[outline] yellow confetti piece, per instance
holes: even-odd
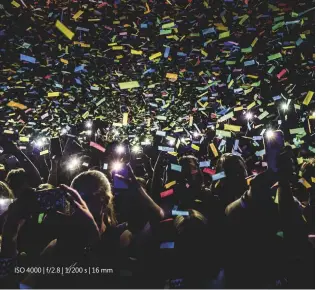
[[[124,82],[120,83],[119,84],[120,89],[128,89],[135,88],[139,87],[139,85],[138,81],[132,81],[128,82]]]
[[[309,105],[310,102],[314,94],[314,92],[310,91],[309,91],[306,96],[303,102],[304,105]]]
[[[16,7],[19,8],[21,5],[15,1],[12,1],[11,4]]]
[[[256,105],[256,102],[253,102],[247,106],[247,110],[251,109],[252,108]]]
[[[45,155],[49,153],[49,150],[43,150],[45,151],[41,151],[40,153],[41,157],[43,155]]]
[[[48,97],[58,97],[60,93],[61,92],[49,92],[47,96]]]
[[[143,51],[139,50],[137,50],[131,49],[131,54],[138,55],[142,55],[143,53]]]
[[[305,188],[309,189],[307,188],[311,188],[311,185],[303,178],[299,179],[299,180],[305,187]]]
[[[243,106],[238,106],[240,107],[236,107],[235,106],[234,111],[238,111],[243,110]]]
[[[189,126],[191,127],[193,124],[193,116],[190,116],[189,119]]]
[[[151,12],[150,8],[147,3],[145,3],[147,10],[143,13],[146,14],[147,14]]]
[[[68,60],[61,58],[60,61],[65,64],[68,64],[69,63]]]
[[[202,56],[203,54],[206,58],[208,55],[209,54],[202,49],[201,50]]]
[[[173,73],[167,73],[166,76],[167,78],[172,79],[177,79],[178,77],[178,75]]]
[[[219,155],[217,150],[213,142],[212,144],[211,142],[210,147],[214,155],[214,157],[217,157]]]
[[[315,182],[315,178],[313,176],[311,179],[314,184]]]
[[[123,114],[123,122],[122,120],[123,125],[127,125],[128,121],[128,113],[126,112],[124,113]]]
[[[258,40],[258,38],[256,37],[251,44],[251,47],[254,47]]]
[[[234,81],[235,80],[231,80],[228,86],[229,89],[232,85],[233,85]]]
[[[298,157],[300,158],[297,158],[298,165],[302,164],[303,162],[303,157]]]
[[[58,20],[57,20],[55,25],[57,29],[65,35],[68,39],[72,40],[73,36],[74,38],[74,33],[66,27],[63,23]]]
[[[4,134],[14,134],[14,131],[8,130],[4,130],[4,132],[3,130]]]
[[[167,189],[171,187],[176,184],[176,181],[172,181],[170,182],[166,184],[165,185],[166,190]]]
[[[233,125],[225,124],[224,126],[224,130],[228,130],[236,132],[240,132],[241,126]]]
[[[87,118],[89,116],[89,112],[87,110],[82,116],[83,119]]]
[[[19,138],[20,142],[29,142],[29,137],[22,136],[20,137]]]
[[[194,144],[191,144],[191,148],[197,151],[201,150],[200,149],[200,147]]]
[[[12,101],[11,101],[6,105],[10,107],[15,107],[20,109],[23,110],[27,109],[28,108],[24,105],[23,104]]]
[[[152,60],[158,58],[162,56],[162,54],[163,53],[160,52],[156,53],[150,56],[149,59],[150,60]]]
[[[114,46],[113,45],[112,50],[123,50],[123,46]]]
[[[77,13],[76,12],[72,18],[75,20],[76,20],[85,12],[81,10],[80,9]]]

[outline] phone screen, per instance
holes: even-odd
[[[270,134],[264,134],[264,138],[265,154],[266,160],[268,167],[268,169],[270,169],[274,172],[278,172],[277,165],[277,158],[281,152],[281,151],[284,147],[284,135],[282,131],[280,130],[276,130],[278,131],[274,131]]]
[[[60,141],[59,137],[54,137],[56,138],[51,138],[50,148],[51,156],[55,156],[60,157],[62,156],[62,150]]]
[[[44,212],[52,210],[55,211],[59,211],[63,212],[65,210],[66,206],[66,202],[65,193],[62,189],[58,188],[54,188],[56,189],[44,190],[36,191],[36,195],[37,205],[38,205],[41,212]]]
[[[128,169],[126,165],[123,168],[118,171],[114,171],[113,174],[113,187],[116,189],[128,189],[128,185],[127,182],[116,176],[116,174],[120,175],[127,179],[128,177]]]

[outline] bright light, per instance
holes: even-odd
[[[86,133],[86,135],[91,135],[92,134],[92,130],[88,130],[84,133]]]
[[[149,139],[147,137],[144,141],[145,144],[150,144],[151,143]]]
[[[116,148],[116,152],[119,154],[121,154],[125,152],[125,147],[122,145],[118,145]]]
[[[80,159],[75,157],[74,157],[70,159],[67,165],[67,169],[71,171],[74,170],[79,167],[80,161]]]
[[[247,112],[245,116],[247,120],[251,120],[253,118],[253,114],[251,112]]]
[[[92,121],[87,121],[85,124],[86,129],[87,128],[91,128],[93,124]]]
[[[173,146],[175,144],[175,140],[169,140],[168,144],[171,146]]]
[[[6,203],[6,199],[2,198],[0,198],[0,206],[4,206]]]
[[[312,116],[315,117],[316,113],[315,111],[314,113],[313,111]]]
[[[61,131],[61,135],[63,135],[67,133],[67,129],[66,128],[62,128]]]
[[[142,148],[138,145],[134,145],[132,148],[132,152],[135,154],[139,153],[141,149]]]
[[[118,131],[114,129],[113,132],[113,133],[115,136],[120,134],[119,133]]]
[[[117,161],[112,164],[112,169],[115,171],[119,171],[123,168],[123,164],[121,162]]]
[[[268,129],[265,134],[267,135],[265,136],[269,139],[270,139],[274,137],[274,132],[270,129]]]
[[[183,144],[184,143],[186,142],[185,139],[185,138],[181,138],[180,140]]]
[[[284,103],[281,105],[282,110],[286,111],[287,109],[288,111],[288,104]]]
[[[195,131],[193,134],[193,137],[197,138],[199,135],[199,133]]]
[[[39,147],[43,147],[44,146],[46,142],[46,138],[44,137],[40,138],[35,141],[35,146],[41,148]]]

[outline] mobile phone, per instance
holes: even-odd
[[[62,156],[62,149],[60,141],[60,138],[58,137],[53,137],[55,138],[51,138],[50,143],[50,152],[51,156],[55,156],[60,157]]]
[[[172,249],[174,248],[174,244],[176,243],[172,242],[162,242],[160,245],[160,249]]]
[[[127,179],[128,179],[128,169],[126,165],[125,165],[119,170],[113,171],[113,187],[116,189],[128,189],[128,185],[127,182],[116,176],[116,174],[120,175]]]
[[[277,159],[281,151],[284,147],[285,143],[284,139],[284,135],[282,131],[280,130],[276,130],[278,131],[271,131],[268,133],[265,132],[264,135],[265,158],[267,163],[268,169],[270,169],[274,172],[276,173],[278,172],[277,163]]]
[[[67,202],[65,196],[66,196],[65,191],[59,188],[53,188],[55,189],[44,190],[40,190],[35,192],[36,195],[37,207],[40,211],[40,212],[55,211],[59,211],[64,212],[67,207]]]

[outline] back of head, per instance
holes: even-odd
[[[218,182],[212,183],[212,189],[217,192],[221,200],[225,200],[229,203],[232,202],[241,196],[247,188],[247,184],[246,179],[247,175],[247,170],[246,165],[244,161],[240,156],[229,153],[224,153],[220,158],[217,163],[216,168],[217,173],[224,171],[226,177]]]
[[[13,191],[15,196],[18,198],[24,189],[25,190],[29,185],[27,175],[24,169],[22,168],[17,168],[19,169],[14,169],[9,171],[9,173],[8,173],[5,181]]]
[[[111,191],[111,186],[109,181],[105,175],[101,172],[96,170],[91,170],[81,173],[72,180],[71,187],[77,190],[83,199],[87,204],[96,221],[98,221],[103,214],[105,214],[105,223],[115,224],[116,222],[114,212],[113,199],[113,195]]]
[[[179,159],[179,164],[180,164],[182,168],[181,173],[181,178],[182,180],[186,180],[191,186],[200,187],[203,183],[203,175],[199,167],[198,160],[197,158],[192,155],[187,155],[189,156],[184,156]]]
[[[8,198],[13,199],[14,197],[14,195],[12,191],[7,184],[1,181],[0,182],[0,198]]]

